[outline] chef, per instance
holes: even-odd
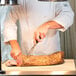
[[[30,55],[48,55],[61,50],[60,47],[60,42],[59,31],[62,31],[63,32],[69,28],[73,23],[74,14],[70,5],[68,1],[63,0],[63,2],[53,2],[49,1],[49,2],[44,1],[32,0],[18,0],[19,5],[12,6],[11,10],[5,21],[4,32],[4,41],[5,43],[10,45],[11,47],[11,51],[10,53],[12,58],[16,60],[18,64],[22,64],[20,63],[22,62],[20,57],[18,56],[22,53],[26,55],[27,55],[29,51],[29,50],[33,47],[34,43],[35,45],[37,40],[38,42],[34,49],[33,48],[33,53]],[[11,61],[10,62],[11,64]]]

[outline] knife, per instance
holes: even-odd
[[[33,46],[28,53],[28,55],[29,57],[32,53],[34,49],[38,42],[36,39],[36,44],[33,45]]]
[[[32,53],[35,47],[38,43],[37,39],[36,41],[36,45],[35,43],[28,53],[27,57],[28,55],[29,57]],[[40,35],[39,38],[41,39]]]

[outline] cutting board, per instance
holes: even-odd
[[[4,62],[2,65],[2,70],[9,71],[75,71],[75,67],[74,60],[72,59],[66,59],[63,61],[66,61],[62,64],[56,65],[42,66],[31,66],[19,67],[15,66],[11,67],[7,67]]]

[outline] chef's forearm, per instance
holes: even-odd
[[[18,40],[10,40],[9,42],[11,46],[12,49],[10,53],[12,57],[12,58],[17,59],[18,55],[22,54],[21,53],[21,50],[19,45],[17,41]]]
[[[63,26],[54,21],[48,21],[47,23],[48,29],[58,29],[65,28]]]
[[[20,47],[17,41],[18,40],[10,40],[9,42],[11,46],[12,49],[19,49],[20,51]]]

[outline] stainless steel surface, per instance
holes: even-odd
[[[22,71],[6,71],[6,74],[4,75],[76,75],[76,71],[28,71],[30,72]]]

